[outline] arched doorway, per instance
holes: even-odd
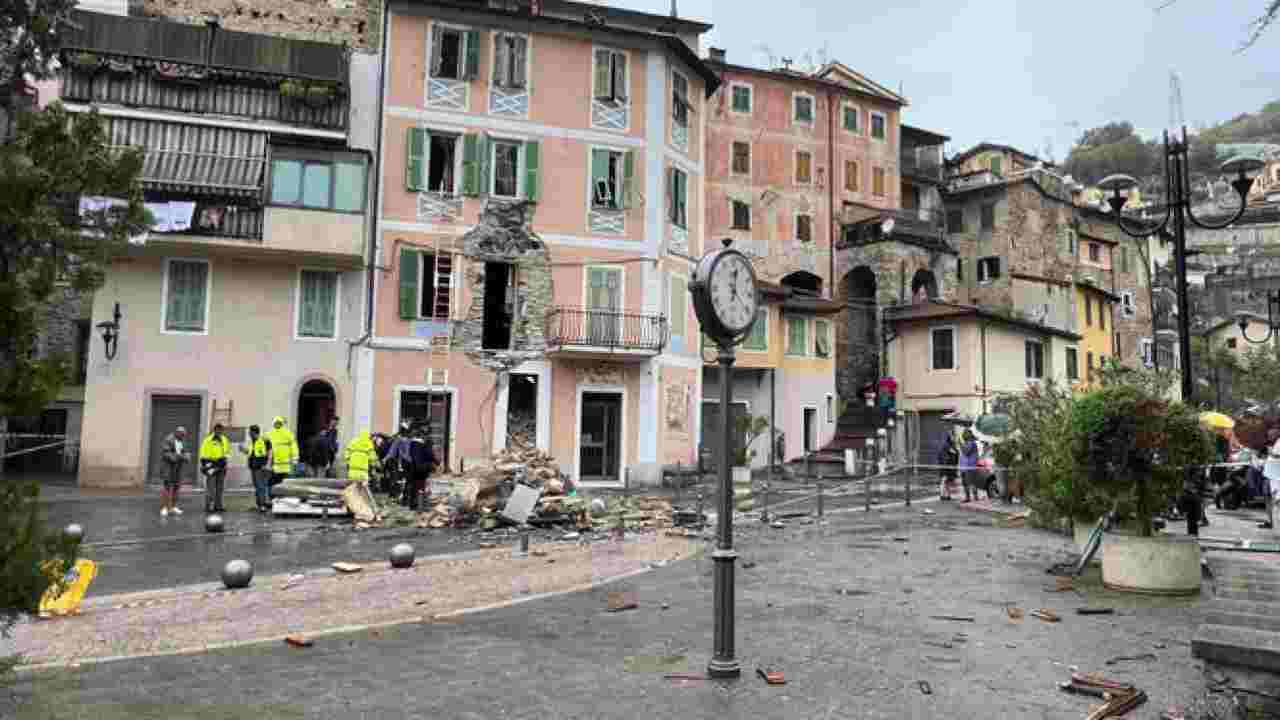
[[[877,300],[878,283],[875,274],[868,266],[863,265],[855,268],[846,275],[840,284],[841,296],[847,305],[843,313],[843,320],[838,327],[837,350],[837,388],[842,398],[851,403],[860,397],[860,391],[866,384],[874,382],[879,377],[879,326]]]
[[[822,279],[818,276],[812,273],[804,271],[796,271],[785,276],[780,280],[781,284],[799,292],[816,296],[821,296],[822,292]]]
[[[921,269],[916,271],[913,277],[911,287],[911,295],[913,303],[921,299],[921,291],[923,291],[923,298],[931,300],[939,298],[938,285],[936,277],[932,271],[925,269]]]
[[[874,273],[866,266],[859,266],[849,273],[846,280],[846,301],[853,311],[850,320],[850,337],[854,342],[861,343],[868,342],[874,344],[878,335],[877,331],[876,312],[877,281]]]
[[[332,385],[325,380],[313,379],[303,384],[299,391],[297,413],[297,426],[295,430],[295,437],[301,447],[306,447],[310,439],[327,426],[336,415],[336,393]]]

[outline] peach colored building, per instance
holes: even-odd
[[[356,351],[356,365],[370,370],[355,411],[377,429],[391,429],[402,421],[428,421],[438,454],[453,470],[486,458],[518,431],[555,456],[568,474],[588,483],[653,482],[660,464],[695,460],[701,380],[698,334],[687,290],[693,260],[704,252],[703,143],[707,96],[719,82],[695,51],[704,23],[575,2],[543,2],[535,16],[527,5],[438,3],[405,0],[388,3],[382,107],[373,333]],[[507,240],[484,241],[485,221],[506,211],[524,214]]]
[[[365,314],[365,258],[369,225],[366,211],[374,136],[361,127],[376,99],[376,57],[329,45],[140,18],[81,13],[76,20],[84,28],[66,41],[60,99],[73,112],[99,111],[113,146],[143,149],[142,193],[157,224],[108,267],[104,285],[93,295],[92,324],[112,320],[117,307],[122,315],[115,357],[106,357],[103,342],[93,341],[87,364],[79,481],[86,486],[138,486],[162,481],[161,439],[182,424],[195,444],[220,421],[237,441],[251,423],[268,429],[274,416],[282,416],[301,439],[340,417],[342,439],[352,436],[355,389],[362,369],[350,363],[349,341],[360,337]],[[248,483],[244,461],[233,462],[229,483]],[[160,58],[151,51],[162,44],[168,54]],[[194,480],[194,463],[187,465],[188,480]]]

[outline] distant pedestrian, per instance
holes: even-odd
[[[1207,524],[1207,522],[1201,523],[1204,513],[1201,494],[1204,477],[1203,468],[1189,467],[1184,470],[1184,480],[1182,498],[1182,510],[1185,515],[1187,526],[1187,535],[1192,536],[1198,536],[1198,530],[1201,524]]]
[[[959,462],[959,454],[954,435],[948,431],[944,444],[938,455],[937,462],[942,467],[941,474],[942,483],[941,492],[941,501],[953,501],[951,494],[957,473],[957,466]]]
[[[202,443],[199,452],[201,474],[205,477],[205,513],[225,511],[223,500],[227,463],[231,449],[230,441],[225,434],[224,427],[220,422],[214,425],[213,431]]]
[[[435,470],[436,460],[428,438],[428,433],[421,430],[414,434],[409,445],[409,453],[408,476],[405,488],[405,493],[402,503],[412,510],[418,510],[420,502],[425,491],[430,474]]]
[[[172,513],[179,515],[183,514],[181,509],[177,505],[182,470],[186,462],[190,461],[190,455],[186,448],[187,433],[184,427],[178,425],[173,432],[165,437],[162,442],[162,457],[168,471],[163,483],[161,516],[165,517]]]
[[[973,486],[977,483],[977,463],[979,450],[975,435],[967,428],[963,433],[959,462],[962,482],[965,494],[965,502],[971,502],[977,498],[977,488]]]
[[[249,429],[249,440],[247,446],[243,443],[239,449],[248,456],[248,466],[253,480],[257,508],[259,512],[267,512],[270,508],[270,499],[269,488],[271,457],[271,442],[262,436],[258,425],[251,425]]]

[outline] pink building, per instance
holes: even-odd
[[[521,433],[556,457],[565,471],[584,482],[654,482],[659,464],[695,460],[702,362],[687,287],[692,264],[704,248],[703,165],[705,99],[719,81],[694,50],[707,24],[575,2],[543,2],[535,15],[529,4],[471,4],[406,0],[388,4],[386,21],[373,331],[354,359],[373,379],[360,395],[356,415],[381,430],[405,420],[429,421],[438,452],[454,470],[506,446],[509,433]],[[497,232],[481,219],[487,207],[490,221],[513,214]]]

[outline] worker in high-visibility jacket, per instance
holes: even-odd
[[[378,464],[377,452],[368,430],[362,430],[345,449],[345,460],[347,467],[347,479],[351,481],[369,482],[370,473]]]
[[[200,469],[206,480],[205,509],[206,513],[226,511],[223,505],[223,495],[228,459],[231,452],[231,444],[225,433],[224,426],[220,423],[216,423],[212,433],[204,439],[199,450]]]
[[[293,434],[286,426],[284,418],[278,416],[273,419],[273,429],[267,433],[267,440],[271,443],[272,471],[270,485],[277,485],[292,474],[294,462],[298,459],[300,454],[296,439]]]

